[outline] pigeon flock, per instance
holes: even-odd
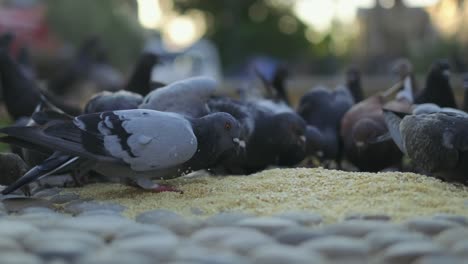
[[[396,66],[400,81],[384,92],[364,97],[358,68],[353,67],[347,71],[345,84],[333,90],[325,87],[315,87],[302,96],[297,107],[292,106],[286,88],[287,68],[279,67],[269,79],[257,70],[267,95],[261,97],[245,96],[244,92],[237,97],[224,94],[218,82],[208,77],[194,77],[167,84],[157,82],[151,79],[151,71],[160,61],[156,54],[144,52],[137,61],[127,82],[123,81],[106,62],[106,55],[97,38],[86,40],[79,49],[74,60],[44,84],[38,82],[26,48],[14,59],[7,50],[14,36],[6,34],[0,36],[0,83],[4,105],[14,124],[0,129],[0,141],[11,145],[12,153],[0,154],[1,185],[8,185],[1,193],[8,194],[19,189],[29,193],[28,184],[51,175],[70,174],[77,185],[81,185],[93,177],[119,181],[157,192],[181,190],[156,182],[185,175],[193,171],[206,170],[215,175],[248,175],[271,167],[311,166],[313,159],[326,168],[348,169],[350,164],[359,171],[377,172],[391,168],[401,170],[406,156],[411,162],[410,170],[450,181],[466,184],[468,179],[468,116],[468,95],[464,99],[464,105],[458,109],[450,82],[448,62],[441,60],[431,65],[423,89],[417,90],[411,67],[407,62]],[[94,79],[102,89],[88,100],[83,108],[68,103],[59,97],[77,88],[76,83],[83,78]],[[463,88],[468,94],[468,77]]]

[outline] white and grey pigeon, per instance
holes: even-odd
[[[218,84],[214,79],[206,77],[194,77],[172,83],[164,87],[152,91],[144,98],[143,103],[138,107],[141,109],[149,109],[167,112],[173,112],[192,117],[200,117],[210,113],[206,103],[210,97],[214,95],[216,89]]]
[[[33,168],[16,182],[5,189],[2,193],[7,194],[32,181],[42,177],[69,169],[83,168],[89,170],[93,170],[105,176],[127,179],[145,189],[156,191],[175,191],[175,189],[154,183],[150,179],[169,179],[181,176],[189,172],[214,166],[218,160],[225,152],[239,148],[240,126],[236,119],[227,113],[215,113],[199,118],[188,118],[176,113],[170,113],[151,110],[135,109],[81,115],[72,119],[52,117],[47,120],[47,113],[41,113],[38,122],[41,126],[31,127],[9,127],[0,129],[1,133],[8,135],[0,140],[39,150],[53,150],[57,152],[42,164]]]

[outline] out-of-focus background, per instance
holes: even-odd
[[[162,62],[153,72],[154,77],[164,83],[195,75],[208,75],[223,81],[225,87],[231,88],[251,77],[253,66],[268,69],[279,64],[286,65],[290,73],[289,86],[292,92],[305,90],[317,84],[332,85],[342,82],[345,69],[351,65],[357,65],[364,74],[363,86],[366,91],[386,88],[391,80],[389,73],[394,62],[400,58],[407,58],[413,63],[415,72],[421,79],[432,61],[439,58],[448,58],[455,73],[464,73],[467,69],[468,19],[468,1],[459,0],[232,0],[71,0],[0,0],[0,32],[12,31],[16,36],[11,52],[16,55],[25,44],[28,48],[36,71],[36,79],[46,79],[61,68],[62,63],[72,58],[82,41],[96,35],[101,41],[106,53],[101,58],[115,67],[124,79],[143,49],[155,51],[161,56]],[[459,90],[460,80],[455,77],[454,88]]]

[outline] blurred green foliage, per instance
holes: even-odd
[[[58,34],[61,39],[76,46],[82,41],[90,36],[95,35],[100,36],[104,46],[108,48],[110,61],[122,69],[126,69],[131,66],[141,50],[144,38],[144,33],[137,20],[135,8],[136,2],[123,0],[45,0],[48,9],[47,16],[48,22],[54,32]]]
[[[327,50],[332,36],[327,36],[317,43],[313,44],[306,38],[307,26],[294,15],[292,9],[294,1],[248,0],[239,1],[225,0],[209,1],[199,0],[173,0],[174,6],[181,15],[193,9],[204,11],[210,22],[207,37],[213,41],[219,48],[220,55],[224,67],[231,68],[241,65],[250,57],[258,55],[267,55],[304,65],[310,70],[321,73],[327,72],[334,67],[335,55]],[[282,22],[288,25],[294,29],[290,31],[279,30]],[[322,67],[315,67],[312,65],[322,65]],[[329,63],[333,67],[326,67]]]

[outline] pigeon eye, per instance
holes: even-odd
[[[229,131],[231,128],[231,123],[230,122],[226,122],[224,126],[225,130]]]

